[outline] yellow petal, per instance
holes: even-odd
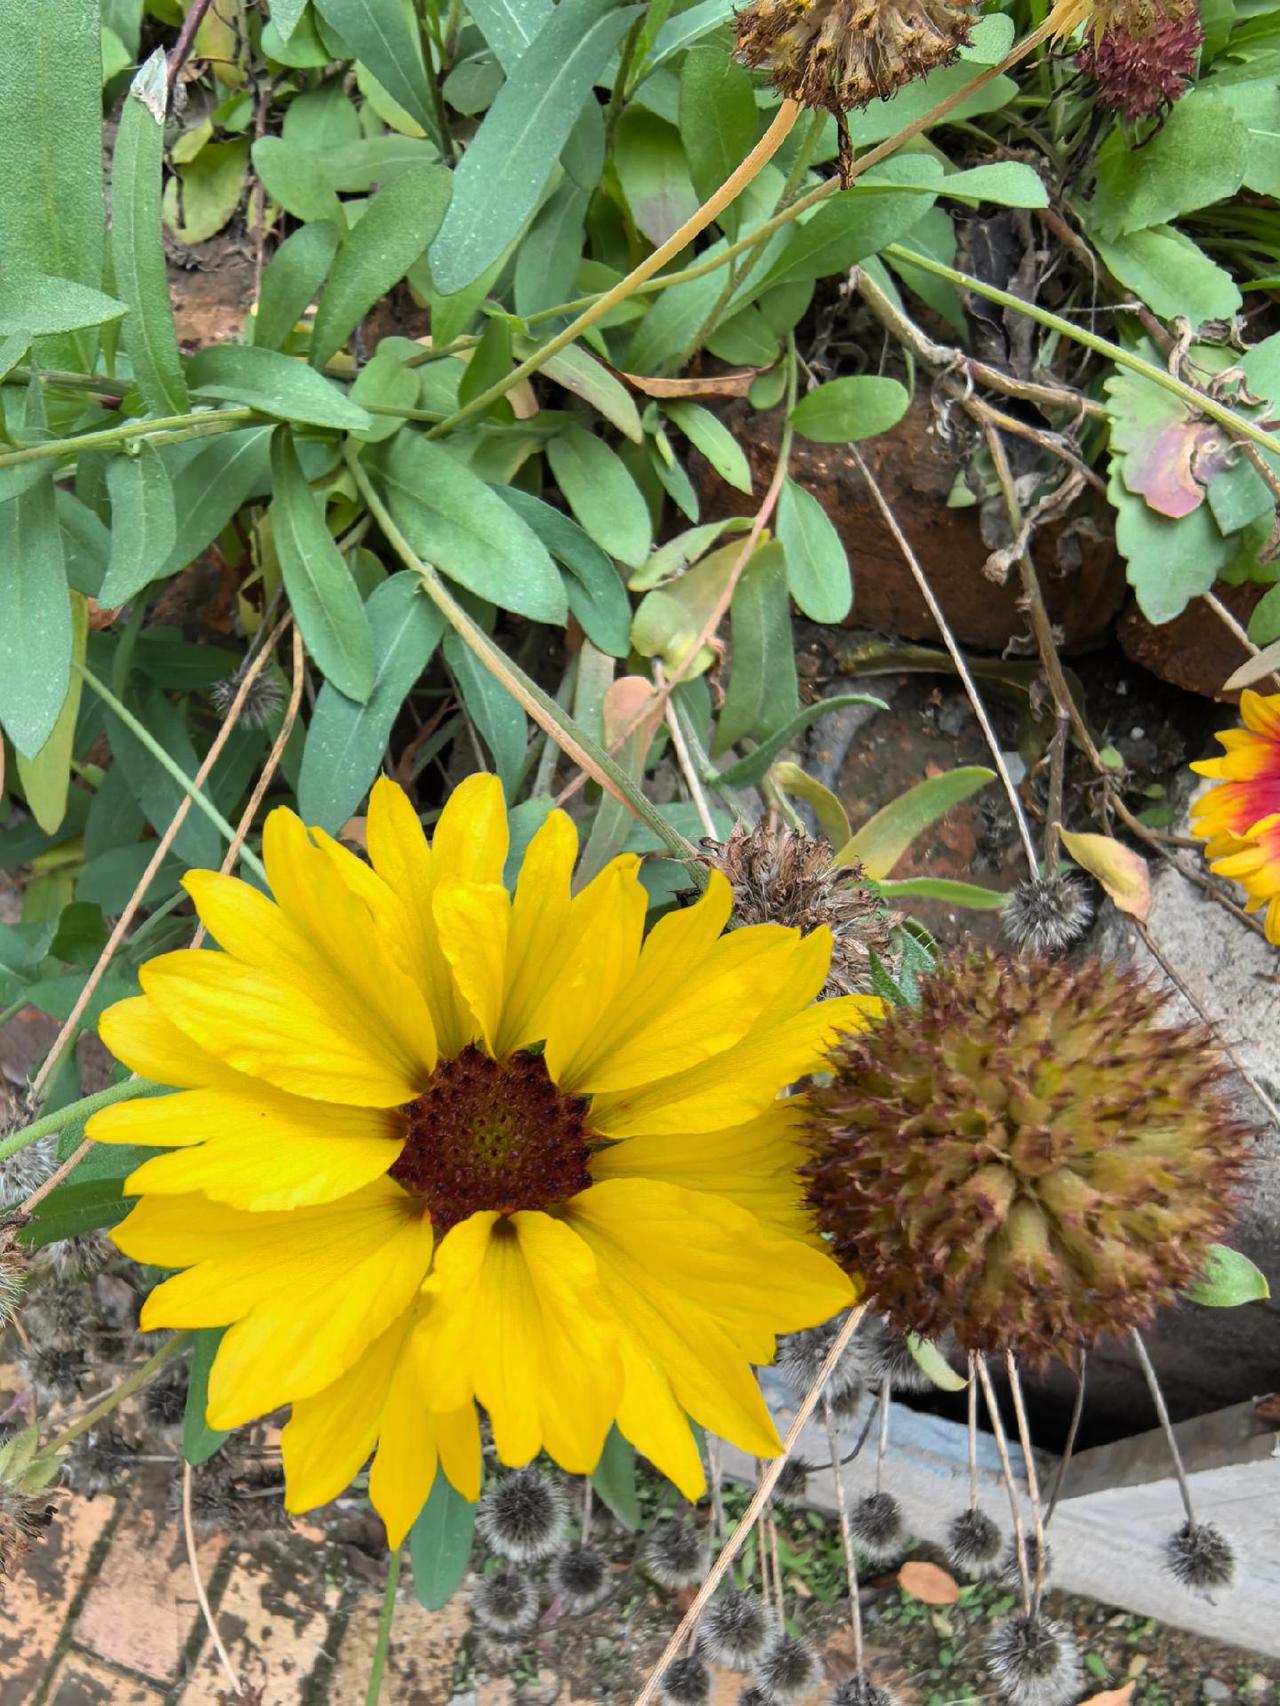
[[[577,829],[565,812],[553,810],[530,841],[521,868],[511,909],[503,1013],[493,1049],[499,1057],[546,1036],[545,998],[572,949],[570,884],[578,846]]]
[[[380,1418],[378,1443],[369,1478],[369,1497],[384,1522],[391,1549],[400,1547],[425,1503],[435,1478],[437,1466],[436,1430],[422,1389],[415,1358],[402,1354],[394,1370]]]
[[[547,1067],[557,1083],[565,1062],[572,1060],[591,1033],[598,1015],[632,980],[639,957],[648,897],[638,879],[639,859],[634,855],[622,855],[610,862],[574,899],[567,931],[572,939],[567,957],[557,970],[554,986],[546,993],[544,1009]]]
[[[213,1085],[249,1084],[249,1080],[198,1047],[185,1033],[166,1018],[156,1004],[143,995],[118,1002],[104,1012],[99,1023],[99,1036],[111,1053],[139,1076],[179,1088],[195,1088]]]
[[[478,1415],[474,1403],[469,1402],[457,1410],[449,1412],[432,1411],[440,1464],[451,1485],[468,1502],[474,1503],[480,1498],[483,1470],[482,1443]]]
[[[444,879],[436,885],[432,908],[441,949],[451,968],[455,983],[475,1019],[487,1047],[492,1055],[502,1013],[506,979],[507,941],[512,899],[501,885],[472,883],[456,879]]]
[[[1241,694],[1240,707],[1242,719],[1248,728],[1266,737],[1269,742],[1280,744],[1280,694],[1268,696],[1261,695],[1250,689],[1246,689]]]
[[[432,854],[438,882],[451,878],[484,884],[500,883],[509,848],[509,831],[502,787],[497,776],[478,772],[466,778],[449,794],[432,836]]]
[[[373,1450],[385,1401],[395,1370],[406,1354],[406,1341],[414,1316],[407,1311],[367,1348],[357,1362],[336,1381],[312,1397],[296,1402],[280,1438],[286,1481],[285,1509],[301,1513],[329,1502],[348,1487]]]
[[[692,1502],[699,1500],[707,1488],[703,1463],[688,1418],[659,1362],[651,1356],[640,1338],[619,1321],[618,1340],[623,1369],[623,1388],[616,1421],[621,1434]]]

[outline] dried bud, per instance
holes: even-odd
[[[873,1563],[883,1563],[898,1556],[906,1540],[901,1510],[897,1500],[890,1493],[882,1491],[862,1498],[853,1505],[849,1514],[849,1528],[859,1547]]]
[[[26,1494],[16,1487],[0,1483],[0,1580],[13,1577],[16,1567],[33,1542],[41,1538],[52,1522],[55,1508],[45,1497]]]
[[[973,1574],[989,1574],[1001,1553],[1002,1535],[997,1524],[984,1512],[975,1507],[958,1514],[948,1528],[948,1554],[954,1566],[963,1572]]]
[[[1047,20],[1051,36],[1058,40],[1066,40],[1083,26],[1088,36],[1096,41],[1108,33],[1117,33],[1138,40],[1151,36],[1162,21],[1179,21],[1196,10],[1196,0],[1056,0]]]
[[[1002,910],[1005,932],[1018,948],[1035,952],[1059,953],[1076,941],[1086,930],[1092,918],[1092,903],[1084,881],[1073,873],[1061,871],[1045,877],[1033,876],[1017,885],[1007,896]]]
[[[517,1563],[525,1564],[537,1562],[550,1556],[561,1543],[565,1526],[565,1504],[561,1489],[538,1469],[527,1466],[507,1475],[482,1497],[477,1513],[476,1528],[481,1538],[494,1552]]]
[[[987,1645],[988,1669],[1011,1706],[1072,1706],[1078,1697],[1084,1674],[1075,1639],[1064,1626],[1033,1613],[1016,1616],[997,1626]]]
[[[281,680],[271,665],[267,665],[254,679],[250,686],[238,719],[240,723],[249,728],[264,728],[274,722],[285,701],[285,696]],[[210,702],[219,716],[225,718],[241,687],[241,678],[237,675],[215,682],[209,689]]]
[[[823,1365],[848,1317],[843,1314],[822,1326],[784,1335],[778,1341],[776,1365],[786,1378],[797,1398],[802,1401],[816,1381]],[[863,1386],[860,1335],[855,1335],[830,1373],[823,1393],[833,1401],[848,1394],[859,1396]]]
[[[1185,1586],[1201,1592],[1207,1592],[1229,1586],[1234,1576],[1234,1554],[1230,1544],[1218,1528],[1211,1523],[1187,1521],[1169,1540],[1165,1549],[1166,1566],[1174,1577]]]
[[[0,1334],[10,1324],[16,1314],[26,1287],[27,1269],[23,1253],[4,1236],[0,1241]]]
[[[731,1670],[740,1671],[747,1670],[760,1654],[774,1631],[775,1622],[769,1606],[756,1594],[748,1590],[732,1588],[714,1598],[704,1611],[698,1630],[699,1646],[714,1660]]]
[[[707,1552],[704,1538],[692,1524],[682,1519],[662,1521],[650,1533],[644,1551],[644,1563],[650,1576],[661,1586],[673,1592],[700,1583],[707,1569]]]
[[[674,1706],[704,1706],[710,1697],[711,1677],[705,1663],[694,1653],[673,1661],[662,1675],[661,1686],[663,1697]]]
[[[1199,19],[1194,13],[1177,18],[1160,15],[1152,32],[1139,38],[1114,28],[1085,43],[1076,57],[1076,67],[1096,83],[1095,100],[1099,108],[1117,111],[1131,121],[1154,116],[1181,99],[1195,77],[1204,33]]]

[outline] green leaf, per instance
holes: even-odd
[[[96,596],[106,609],[126,604],[152,580],[162,576],[176,544],[177,524],[174,493],[169,474],[155,446],[142,439],[133,454],[114,456],[107,465],[106,479],[111,501],[111,537],[109,566]]]
[[[948,173],[940,186],[940,193],[947,196],[991,202],[1009,207],[1040,208],[1049,206],[1049,197],[1043,181],[1032,166],[1018,161],[996,161],[965,170]]]
[[[192,247],[206,241],[228,223],[240,205],[250,153],[248,139],[239,139],[206,144],[191,162],[177,167],[177,179],[171,178],[165,186],[162,198],[165,219],[179,242]]]
[[[122,332],[125,350],[129,354],[135,380],[149,413],[160,416],[187,412],[190,406],[178,345],[162,241],[161,201],[165,108],[167,101],[167,59],[159,47],[135,77],[121,114],[113,153],[111,251],[115,284],[129,310]]]
[[[962,50],[960,62],[931,72],[928,76],[911,81],[887,102],[878,101],[849,115],[850,134],[855,147],[859,149],[894,136],[905,126],[925,116],[943,101],[960,94],[974,79],[977,67],[973,64],[971,52]],[[962,98],[947,114],[944,122],[950,124],[1004,108],[1019,91],[1011,76],[1001,75]],[[994,17],[982,21],[1008,24],[1008,18]],[[997,54],[994,60],[981,60],[983,64],[995,63],[1002,55]]]
[[[264,136],[252,143],[251,156],[254,170],[270,198],[294,218],[307,223],[324,222],[345,229],[345,215],[322,158],[287,142],[280,136]]]
[[[1223,538],[1206,504],[1175,520],[1152,510],[1144,499],[1127,491],[1124,479],[1125,456],[1111,454],[1107,495],[1116,512],[1115,532],[1116,546],[1126,561],[1127,577],[1143,614],[1153,623],[1165,623],[1180,615],[1192,599],[1210,590],[1231,552],[1231,542]]]
[[[789,590],[798,607],[813,621],[831,625],[845,620],[853,604],[853,588],[849,565],[842,540],[818,498],[789,478],[784,480],[777,507],[776,530],[785,553]]]
[[[251,321],[253,342],[260,347],[279,348],[308,307],[316,298],[333,262],[338,246],[338,229],[331,221],[318,221],[294,231],[279,247],[264,270],[256,313]]]
[[[650,71],[734,16],[733,0],[699,0],[697,3],[664,22],[658,31],[646,61],[646,68]]]
[[[19,753],[33,759],[50,737],[67,694],[71,674],[72,621],[62,533],[58,525],[53,482],[46,474],[27,490],[0,504],[0,723]]]
[[[1154,313],[1164,319],[1182,316],[1195,328],[1208,319],[1229,317],[1241,308],[1242,296],[1230,274],[1209,258],[1186,234],[1171,226],[1162,224],[1109,239],[1094,234],[1094,243],[1105,266],[1125,288],[1133,291]]]
[[[4,139],[4,171],[0,183],[0,251],[6,272],[16,265],[98,291],[103,278],[106,226],[102,144],[101,53],[98,0],[42,0],[38,6],[0,5],[0,129]],[[43,365],[92,372],[97,339],[83,335],[58,337],[41,346],[38,357]]]
[[[524,712],[506,689],[480,662],[457,634],[451,633],[445,636],[443,650],[444,658],[457,683],[462,701],[492,757],[508,802],[512,800],[522,771],[528,740],[528,729]]]
[[[368,68],[391,97],[431,134],[435,123],[417,19],[411,0],[314,0],[321,18],[339,33],[355,57]]]
[[[372,637],[375,666],[374,685],[364,706],[344,696],[329,681],[322,684],[307,732],[297,789],[300,812],[306,821],[336,833],[352,815],[374,779],[402,703],[430,659],[443,633],[444,619],[426,597],[416,576],[404,571],[390,576],[371,592],[365,606]]]
[[[889,243],[900,241],[932,206],[942,177],[941,165],[929,155],[912,155],[893,162],[894,183],[919,182],[919,190],[882,186],[871,174],[845,191],[839,191],[820,204],[808,220],[797,228],[766,273],[736,298],[742,302],[780,283],[821,278],[842,272],[873,255]]]
[[[680,133],[693,185],[699,197],[706,200],[730,175],[755,143],[759,120],[751,76],[718,47],[709,44],[692,48],[686,55],[680,71],[679,104]],[[741,216],[741,202],[736,202],[719,217],[719,223],[729,236],[736,236]]]
[[[614,451],[602,439],[575,423],[547,442],[546,456],[554,477],[574,516],[600,547],[630,567],[637,568],[647,559],[652,543],[652,522],[648,505],[630,473]]]
[[[890,429],[904,416],[909,402],[908,392],[897,380],[875,376],[854,376],[821,384],[798,402],[792,411],[791,419],[795,432],[812,441],[822,443],[843,443],[873,437]]]
[[[468,7],[468,12],[504,71],[510,74],[554,10],[552,0],[477,0]]]
[[[1085,213],[1087,228],[1094,235],[1109,238],[1172,222],[1184,214],[1229,197],[1239,189],[1247,169],[1249,149],[1248,129],[1223,98],[1201,89],[1194,90],[1174,106],[1158,130],[1136,151],[1118,129],[1098,156],[1096,192]]]
[[[593,645],[611,657],[626,657],[630,644],[631,605],[615,564],[577,523],[561,510],[511,484],[494,488],[502,499],[531,527],[551,554],[570,573],[565,587],[569,609]]]
[[[1226,1246],[1214,1244],[1203,1278],[1186,1288],[1183,1294],[1187,1299],[1203,1306],[1226,1308],[1268,1299],[1271,1295],[1269,1284],[1265,1276],[1248,1257]]]
[[[279,33],[282,40],[288,41],[301,20],[306,10],[308,0],[270,0],[269,10],[271,22]]]
[[[185,1462],[195,1468],[207,1462],[229,1436],[230,1432],[211,1428],[206,1419],[209,1380],[215,1358],[225,1332],[223,1328],[207,1328],[194,1331],[190,1368],[182,1428],[182,1455]]]
[[[766,772],[777,756],[806,728],[826,714],[854,704],[866,704],[881,709],[887,708],[884,701],[869,695],[854,694],[834,696],[803,706],[786,726],[764,741],[745,757],[717,773],[717,782],[730,788],[740,788],[754,785]]]
[[[510,322],[505,316],[496,316],[489,319],[478,343],[472,349],[458,388],[458,404],[464,407],[509,373],[513,364],[512,357],[513,346]],[[510,404],[504,396],[493,408],[494,417],[507,422],[514,418]]]
[[[642,443],[644,435],[639,413],[633,398],[622,383],[594,357],[577,345],[570,345],[541,364],[542,375],[583,399],[634,443]],[[521,345],[520,354],[525,356],[533,346],[526,348]]]
[[[667,241],[698,207],[700,198],[694,189],[678,132],[675,126],[638,106],[627,107],[616,130],[613,164],[634,226],[656,247]]]
[[[517,249],[514,268],[514,296],[516,313],[526,316],[557,305],[572,297],[584,242],[584,223],[589,193],[567,178],[544,203]]]
[[[62,824],[66,811],[76,726],[82,690],[82,678],[73,671],[69,681],[65,699],[49,737],[34,757],[27,758],[20,750],[16,755],[18,774],[28,806],[36,820],[48,835],[55,833]],[[72,659],[78,662],[84,662],[88,632],[88,606],[80,594],[70,593],[72,624]],[[63,943],[61,958],[69,958]]]
[[[36,1249],[64,1240],[118,1224],[133,1206],[133,1199],[122,1197],[122,1177],[103,1178],[81,1183],[74,1176],[66,1183],[56,1188],[34,1212],[34,1221],[17,1234],[18,1242],[27,1248]]]
[[[376,407],[410,410],[417,408],[420,376],[417,370],[406,365],[392,349],[382,348],[360,370],[351,391],[352,400],[371,411]],[[398,432],[404,422],[393,415],[385,415],[374,412],[371,427],[354,436],[366,442],[380,442]]]
[[[339,430],[367,430],[373,419],[337,386],[318,373],[278,351],[254,346],[226,344],[207,346],[192,359],[187,369],[192,392],[199,397],[245,404],[281,419]]]
[[[272,426],[264,425],[224,434],[204,445],[171,476],[178,533],[164,572],[171,573],[188,566],[204,550],[251,495],[260,495],[269,488],[269,444]]]
[[[891,899],[921,899],[937,901],[947,905],[978,910],[999,910],[1005,903],[1007,895],[998,891],[960,881],[936,878],[915,878],[898,881],[881,881],[879,887],[882,894]]]
[[[449,201],[452,174],[442,165],[422,165],[399,175],[375,194],[354,230],[343,237],[316,315],[311,348],[312,365],[323,367],[344,344],[361,317],[398,282],[421,255],[439,227]]]
[[[949,811],[994,779],[994,772],[981,766],[968,766],[930,777],[903,792],[864,823],[835,855],[836,864],[862,863],[868,875],[879,881],[886,877],[915,838]]]
[[[664,406],[665,412],[706,459],[725,482],[739,491],[749,494],[752,490],[751,471],[745,455],[737,441],[719,417],[703,406],[689,401],[669,401]]]
[[[734,593],[730,609],[732,641],[732,665],[723,708],[718,721],[713,751],[723,752],[749,734],[765,739],[787,725],[797,711],[798,692],[783,549],[775,540],[758,548],[749,560]]]
[[[455,171],[453,200],[430,249],[429,261],[436,289],[445,296],[461,291],[501,256],[537,207],[550,174],[597,79],[638,10],[635,6],[612,7],[612,0],[561,0],[498,94]]]
[[[431,1492],[408,1537],[415,1594],[419,1604],[429,1611],[438,1611],[446,1605],[462,1580],[471,1555],[476,1508],[452,1487],[443,1469],[439,1466]]]
[[[159,834],[167,829],[179,806],[190,796],[136,735],[109,712],[105,720],[112,751],[151,827]],[[161,748],[165,750],[187,777],[194,777],[200,764],[180,708],[152,684],[136,685],[129,707]],[[217,868],[223,848],[218,828],[199,810],[189,811],[173,843],[175,852],[191,866]]]
[[[638,1492],[635,1449],[614,1424],[606,1437],[599,1462],[592,1474],[592,1485],[602,1501],[626,1531],[632,1533],[638,1532],[643,1524]]]
[[[414,432],[402,431],[392,440],[368,452],[368,465],[386,494],[388,505],[415,552],[451,579],[494,604],[536,620],[562,624],[567,614],[562,581],[538,536],[452,452]]]
[[[644,565],[629,577],[627,584],[634,591],[648,591],[680,577],[724,531],[741,532],[749,529],[750,523],[745,517],[734,517],[700,524],[669,539],[655,549]]]
[[[907,1349],[912,1358],[934,1386],[944,1391],[957,1392],[967,1389],[968,1381],[953,1369],[934,1343],[908,1331],[905,1337]]]
[[[281,567],[285,588],[303,638],[321,673],[348,698],[365,704],[374,683],[374,656],[368,621],[352,576],[327,527],[323,504],[312,491],[301,468],[290,434],[282,427],[272,436],[271,459],[274,493],[269,513],[273,540]]]
[[[26,269],[15,270],[11,261],[0,274],[0,335],[26,334],[38,336],[73,332],[118,319],[127,312],[126,304],[96,289],[64,278]]]

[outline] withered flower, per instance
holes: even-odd
[[[1095,102],[1099,108],[1120,112],[1129,121],[1152,117],[1183,97],[1195,76],[1204,32],[1195,12],[1177,18],[1159,15],[1153,32],[1140,38],[1112,28],[1093,40],[1087,40],[1076,57],[1076,67],[1095,82]]]

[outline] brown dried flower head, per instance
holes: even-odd
[[[803,1165],[812,1211],[841,1263],[862,1275],[870,1302],[900,1326],[932,1339],[950,1327],[965,1350],[1011,1350],[1034,1364],[1143,1324],[1205,1269],[1211,1246],[1229,1227],[1251,1135],[1234,1114],[1223,1089],[1224,1066],[1203,1029],[1162,1022],[1165,999],[1131,971],[1096,959],[1082,964],[988,955],[956,956],[920,982],[920,1005],[893,1008],[872,1031],[846,1039],[833,1055],[831,1084],[812,1093],[811,1156]]]
[[[1114,29],[1086,42],[1076,57],[1076,67],[1095,82],[1095,100],[1097,107],[1118,112],[1131,121],[1153,116],[1172,105],[1185,94],[1195,76],[1204,31],[1195,12],[1175,19],[1159,14],[1153,32],[1138,38]]]
[[[907,83],[953,61],[970,36],[978,14],[973,0],[755,0],[737,15],[737,58],[748,67],[767,69],[778,92],[811,108],[824,108],[838,114],[891,96]]]
[[[1066,41],[1083,25],[1089,38],[1096,42],[1110,33],[1134,40],[1142,40],[1154,34],[1163,22],[1178,22],[1185,18],[1197,16],[1196,0],[1057,0],[1046,21],[1049,34],[1056,40]]]
[[[773,923],[800,929],[804,934],[822,925],[831,930],[834,946],[824,996],[868,991],[871,987],[870,952],[887,959],[898,920],[863,882],[861,866],[832,867],[833,850],[827,841],[812,839],[790,828],[774,829],[764,825],[752,830],[737,824],[725,844],[708,843],[702,862],[723,872],[733,889],[735,914],[744,924]]]
[[[53,1521],[54,1508],[47,1497],[29,1495],[12,1486],[0,1485],[0,1580],[13,1577],[17,1566],[33,1542],[41,1538]]]

